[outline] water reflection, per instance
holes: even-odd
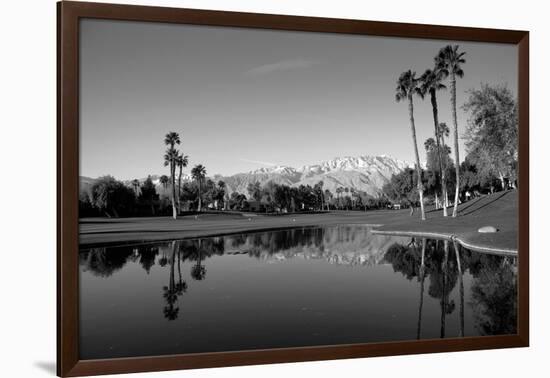
[[[266,328],[256,329],[249,336],[245,330],[239,342],[219,328],[225,322],[235,322],[234,327],[257,327],[253,322],[256,311],[263,321],[272,325],[285,324],[291,328],[294,321],[302,325],[292,335],[299,338],[302,329],[304,333],[302,341],[292,340],[294,346],[339,343],[505,334],[515,333],[517,320],[517,259],[477,253],[465,249],[456,243],[440,240],[382,236],[374,236],[368,228],[360,226],[340,226],[323,228],[305,228],[154,243],[141,245],[82,249],[79,256],[82,297],[91,320],[83,320],[83,333],[95,340],[81,346],[84,354],[91,358],[105,357],[100,346],[104,333],[95,338],[97,322],[115,323],[130,335],[138,329],[148,335],[163,334],[166,340],[174,339],[174,346],[168,342],[161,353],[174,353],[210,351],[211,343],[202,347],[187,343],[184,347],[171,329],[159,330],[154,325],[152,309],[170,324],[177,324],[178,319],[185,318],[185,335],[194,332],[218,332],[220,339],[216,350],[248,349],[258,347],[289,346],[276,338],[285,336],[269,333],[265,337],[274,339],[258,344],[258,332],[266,332]],[[122,303],[140,308],[144,315],[131,321],[114,320],[109,306],[116,306],[118,297],[130,292]],[[118,356],[147,355],[150,349],[131,342],[132,337],[127,336],[128,340],[119,338],[115,342],[127,343]],[[116,278],[121,294],[113,294],[109,282]],[[156,300],[151,299],[148,294],[150,285],[156,285]],[[309,307],[316,308],[316,312],[302,319]],[[244,292],[236,305],[228,300]],[[134,316],[127,307],[121,309],[125,317]],[[103,303],[98,297],[113,297]],[[137,295],[131,287],[141,287]],[[326,334],[324,339],[311,336]],[[247,323],[240,318],[252,317]],[[204,318],[210,318],[211,322],[206,324]]]
[[[450,293],[458,286],[459,309],[458,314],[459,330],[457,336],[461,337],[465,336],[465,300],[464,277],[465,272],[469,272],[472,277],[470,305],[475,315],[474,324],[481,335],[516,334],[517,316],[517,258],[476,253],[465,249],[456,242],[422,239],[418,241],[413,238],[407,245],[395,244],[388,249],[385,258],[392,266],[395,272],[400,272],[409,280],[416,278],[419,283],[419,300],[417,330],[417,339],[421,339],[422,313],[424,297],[425,278],[429,278],[428,296],[439,300],[440,312],[440,338],[446,337],[446,318],[455,312],[456,304],[450,297]]]

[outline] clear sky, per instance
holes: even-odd
[[[189,166],[201,163],[206,166],[209,175],[218,173],[226,175],[272,165],[298,166],[313,164],[339,156],[386,155],[411,162],[414,158],[406,103],[395,103],[396,80],[401,72],[411,68],[420,76],[425,69],[433,67],[433,58],[439,49],[450,42],[428,40],[183,25],[99,20],[81,20],[80,81],[80,175],[93,177],[110,174],[120,179],[144,178],[149,174],[169,174],[163,164],[163,135],[169,131],[178,131],[182,139],[181,149],[189,158]],[[517,94],[517,51],[514,45],[457,42],[466,53],[465,77],[457,82],[457,105],[464,104],[467,89],[479,87],[481,83],[505,83]],[[425,160],[423,141],[434,134],[430,101],[415,98],[415,116],[421,160]],[[439,92],[440,121],[451,125],[449,92]],[[465,130],[467,115],[458,109],[459,133]],[[461,160],[464,156],[464,148],[461,142]]]

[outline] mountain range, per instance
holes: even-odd
[[[341,157],[315,164],[296,168],[285,166],[266,167],[245,173],[240,173],[229,176],[215,176],[215,180],[222,179],[230,192],[236,191],[240,193],[247,193],[247,185],[259,181],[262,185],[269,181],[290,186],[308,185],[312,186],[323,180],[323,188],[335,193],[337,187],[344,187],[353,188],[359,191],[363,191],[371,195],[375,196],[380,192],[383,185],[388,182],[392,175],[400,172],[406,168],[413,165],[387,156],[370,156],[366,155],[357,157]]]
[[[346,187],[365,192],[370,195],[377,196],[380,192],[384,184],[388,182],[392,175],[414,165],[385,155],[377,156],[364,155],[356,157],[339,157],[316,164],[299,167],[282,166],[264,167],[248,172],[226,176],[222,175],[215,175],[210,178],[216,181],[221,180],[225,181],[229,194],[235,191],[248,195],[247,188],[250,183],[259,182],[263,185],[269,181],[290,186],[314,185],[323,180],[323,188],[335,193],[338,187]],[[159,180],[160,175],[151,175],[152,179],[161,194],[165,192]],[[81,189],[93,183],[94,179],[86,177],[80,177]],[[190,175],[184,174],[181,180],[186,181],[191,179]],[[131,181],[127,181],[127,185],[131,185]]]

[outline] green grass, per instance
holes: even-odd
[[[240,214],[213,214],[187,215],[174,220],[168,217],[124,218],[117,219],[99,218],[85,218],[80,220],[80,245],[87,246],[116,243],[121,244],[229,234],[247,231],[269,230],[295,227],[336,225],[341,224],[361,224],[376,225],[378,231],[394,233],[435,233],[443,237],[457,236],[461,240],[478,247],[488,247],[512,250],[517,250],[517,191],[498,193],[472,200],[459,206],[459,218],[443,218],[441,210],[436,211],[432,208],[427,208],[427,220],[423,222],[419,219],[419,210],[410,218],[409,210],[349,211],[333,211],[328,213],[306,214],[290,214],[283,216],[271,216]],[[500,230],[494,234],[481,234],[477,232],[478,228],[491,224]]]

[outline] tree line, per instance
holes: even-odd
[[[81,216],[92,215],[121,216],[166,214],[167,210],[166,202],[160,196],[150,175],[143,183],[137,179],[132,180],[130,186],[110,176],[103,176],[94,181],[89,189],[80,192],[79,205]],[[182,201],[187,200],[192,196],[193,200],[197,202],[196,210],[200,212],[203,208],[203,199],[214,200],[222,204],[225,197],[225,183],[221,180],[215,186],[211,180],[206,180],[206,168],[201,164],[195,165],[190,172],[194,183],[182,183],[183,169],[188,166],[189,158],[175,147],[181,145],[181,139],[179,133],[171,131],[164,136],[164,144],[167,148],[163,156],[163,165],[169,169],[169,175],[163,175],[159,178],[159,182],[164,191],[170,190],[168,197],[171,207],[171,215],[175,220],[182,211]]]

